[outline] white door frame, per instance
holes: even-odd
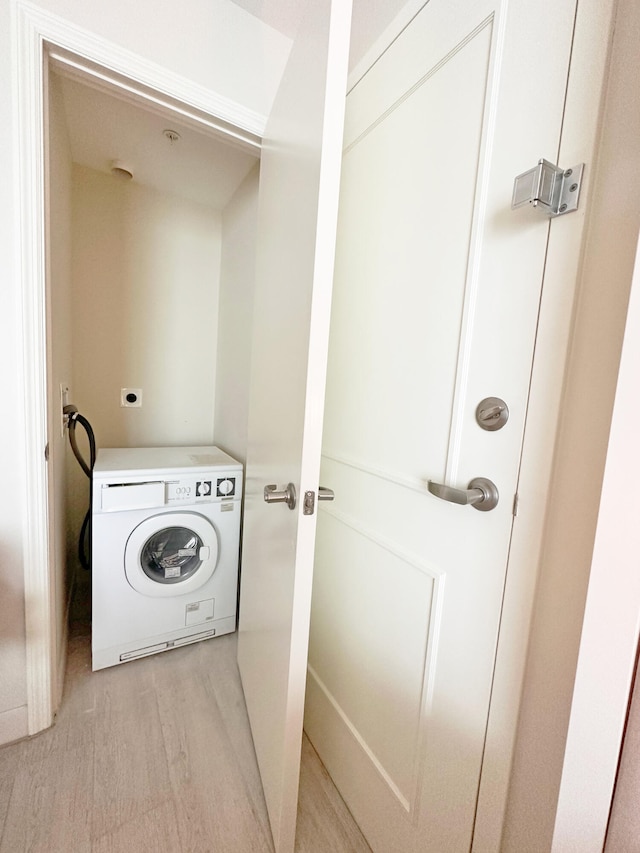
[[[532,505],[523,507],[514,529],[496,663],[473,848],[498,851],[504,816],[539,560],[542,552],[547,493],[550,483],[556,427],[560,417],[563,384],[594,163],[597,150],[599,112],[607,65],[608,51],[615,0],[580,0],[560,152],[540,152],[540,156],[558,156],[560,164],[587,163],[581,210],[554,222],[551,230],[519,485],[520,494],[533,496]],[[261,135],[265,117],[254,116],[257,125],[251,128],[246,110],[190,82],[43,11],[17,0],[14,11],[17,147],[19,170],[15,187],[21,211],[16,252],[22,291],[22,376],[24,392],[25,478],[29,500],[25,510],[24,545],[28,717],[30,734],[51,725],[53,700],[54,619],[48,549],[47,471],[43,459],[47,433],[45,254],[43,143],[43,45],[47,40],[213,115],[222,116]],[[370,65],[412,17],[406,13],[379,40],[363,62]],[[418,0],[411,0],[405,8],[417,11]],[[629,652],[621,638],[620,654]]]
[[[262,138],[266,117],[171,72],[43,10],[18,0],[13,7],[13,26],[16,48],[14,60],[16,139],[16,161],[19,165],[14,188],[21,215],[16,248],[17,266],[22,295],[22,366],[25,492],[28,497],[23,525],[28,733],[34,734],[52,724],[57,692],[56,632],[53,573],[55,569],[50,560],[50,510],[48,500],[48,473],[44,455],[48,438],[46,250],[47,224],[45,210],[45,78],[47,67],[45,48],[47,43],[104,68],[120,83],[122,78],[138,84],[140,93],[148,95],[146,88],[167,97],[165,106],[180,112],[180,104],[195,117],[209,116],[246,132],[251,137]]]

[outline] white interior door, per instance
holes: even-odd
[[[336,491],[335,503],[324,506],[319,519],[305,728],[374,851],[467,852],[471,846],[514,506],[549,222],[533,209],[510,211],[513,177],[558,151],[576,0],[431,0],[349,95],[348,101],[323,447],[322,483]],[[464,491],[474,477],[490,478],[499,490],[499,505],[487,512],[445,501],[428,492],[429,479]],[[481,429],[476,419],[476,407],[486,397],[501,397],[508,405],[509,421],[497,432]]]
[[[294,842],[309,627],[316,516],[302,514],[303,492],[318,489],[322,422],[341,157],[350,21],[350,2],[309,2],[267,128],[261,162],[256,285],[248,439],[238,655],[239,665],[276,851],[292,851]],[[299,498],[293,512],[283,503],[266,505],[262,496],[265,485],[276,484],[280,489],[292,482]]]

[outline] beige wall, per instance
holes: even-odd
[[[640,792],[640,680],[636,669],[636,679],[622,754],[619,772],[611,814],[611,818],[605,846],[606,853],[619,853],[623,851],[635,853],[640,850],[640,811],[638,807],[638,792]]]
[[[52,518],[51,560],[56,569],[54,574],[57,645],[57,660],[63,661],[65,654],[67,605],[70,585],[66,567],[66,548],[68,520],[66,492],[67,488],[66,457],[69,451],[67,440],[61,429],[60,385],[69,383],[71,379],[72,345],[71,312],[71,217],[72,171],[70,146],[62,105],[62,97],[58,79],[52,77],[49,82],[49,107],[48,196],[49,218],[48,250],[49,266],[48,285],[49,307],[49,432],[50,510]]]
[[[549,497],[545,542],[537,590],[526,677],[503,845],[504,851],[551,851],[582,623],[623,333],[640,219],[640,102],[637,81],[640,77],[640,8],[635,0],[620,0],[619,4],[602,125],[598,163],[586,165],[597,170],[590,201],[591,209],[565,387],[562,420],[557,442],[554,475]],[[557,851],[573,850],[566,834]]]
[[[139,186],[134,182],[123,183],[112,176],[73,165],[73,401],[92,423],[100,447],[152,446],[211,443],[213,439],[220,258],[220,215],[213,210]],[[121,408],[120,391],[123,387],[143,389],[141,408]]]
[[[82,167],[73,165],[73,243],[71,324],[73,345],[72,401],[93,426],[98,448],[213,444],[221,233],[220,214],[214,210]],[[76,538],[89,501],[89,482],[73,459],[69,464],[71,536],[68,543],[70,559],[75,563]],[[122,408],[120,402],[120,388],[142,388],[142,407]],[[83,430],[77,427],[78,440],[88,458]]]
[[[244,463],[246,457],[252,323],[253,319],[253,297],[258,196],[259,167],[257,164],[238,189],[222,214],[222,246],[218,346],[218,367],[216,383],[215,425],[216,444]]]

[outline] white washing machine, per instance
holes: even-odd
[[[234,631],[236,622],[242,480],[242,465],[215,446],[200,447],[100,449],[93,472],[92,535],[92,668],[96,670]]]

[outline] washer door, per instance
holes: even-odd
[[[195,513],[164,513],[145,519],[131,532],[125,548],[125,571],[128,582],[136,591],[149,596],[176,596],[194,591],[210,579],[217,565],[219,549],[218,535],[213,525],[204,517]]]

